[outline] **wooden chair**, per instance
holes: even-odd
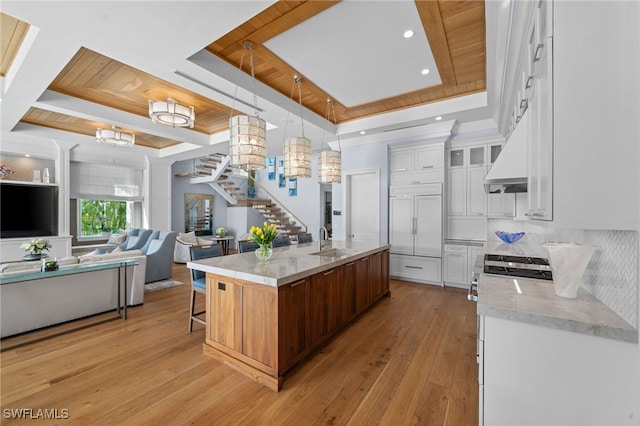
[[[195,300],[196,292],[203,294],[206,292],[206,273],[198,270],[192,269],[191,274],[192,288],[190,306],[189,333],[192,329],[194,320],[206,326],[206,321],[199,317],[207,311],[195,312]],[[191,261],[194,261],[223,255],[222,249],[220,245],[206,246],[194,246],[190,247],[190,257]]]

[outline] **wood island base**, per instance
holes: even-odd
[[[279,391],[282,386],[284,373],[309,356],[324,342],[385,296],[389,296],[389,250],[384,248],[379,251],[335,266],[293,282],[276,287],[215,274],[207,272],[206,338],[203,353],[225,363],[274,391]]]

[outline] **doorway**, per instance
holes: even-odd
[[[321,204],[323,211],[323,226],[327,229],[328,233],[328,238],[331,238],[333,234],[332,223],[332,192],[329,184],[329,189],[323,189],[323,195]]]
[[[345,174],[346,181],[345,190],[345,204],[346,215],[345,220],[347,241],[357,241],[380,242],[380,170],[376,169]]]

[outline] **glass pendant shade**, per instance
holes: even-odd
[[[188,127],[193,128],[195,121],[195,114],[193,106],[188,107],[177,103],[177,102],[170,98],[165,101],[149,101],[149,115],[153,122],[172,126],[173,127]]]
[[[252,170],[261,169],[266,167],[267,148],[266,147],[266,122],[258,117],[243,115],[238,115],[230,118],[230,166],[247,170]]]
[[[307,178],[311,177],[311,142],[309,139],[302,137],[289,137],[284,140],[284,177]]]
[[[104,129],[98,128],[96,131],[96,138],[97,142],[114,146],[118,146],[131,147],[135,144],[135,134],[131,134],[122,132],[118,129],[116,127],[112,127],[112,129]]]
[[[341,183],[341,152],[330,150],[324,150],[320,152],[318,162],[318,179],[319,183]]]

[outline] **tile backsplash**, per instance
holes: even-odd
[[[488,224],[488,241],[499,241],[494,232],[498,230],[509,232],[525,231],[528,244],[540,244],[546,241],[563,242],[574,242],[588,244],[596,248],[582,279],[582,286],[630,324],[638,328],[638,231],[598,230],[568,229],[556,229],[537,222],[523,220],[489,219]]]

